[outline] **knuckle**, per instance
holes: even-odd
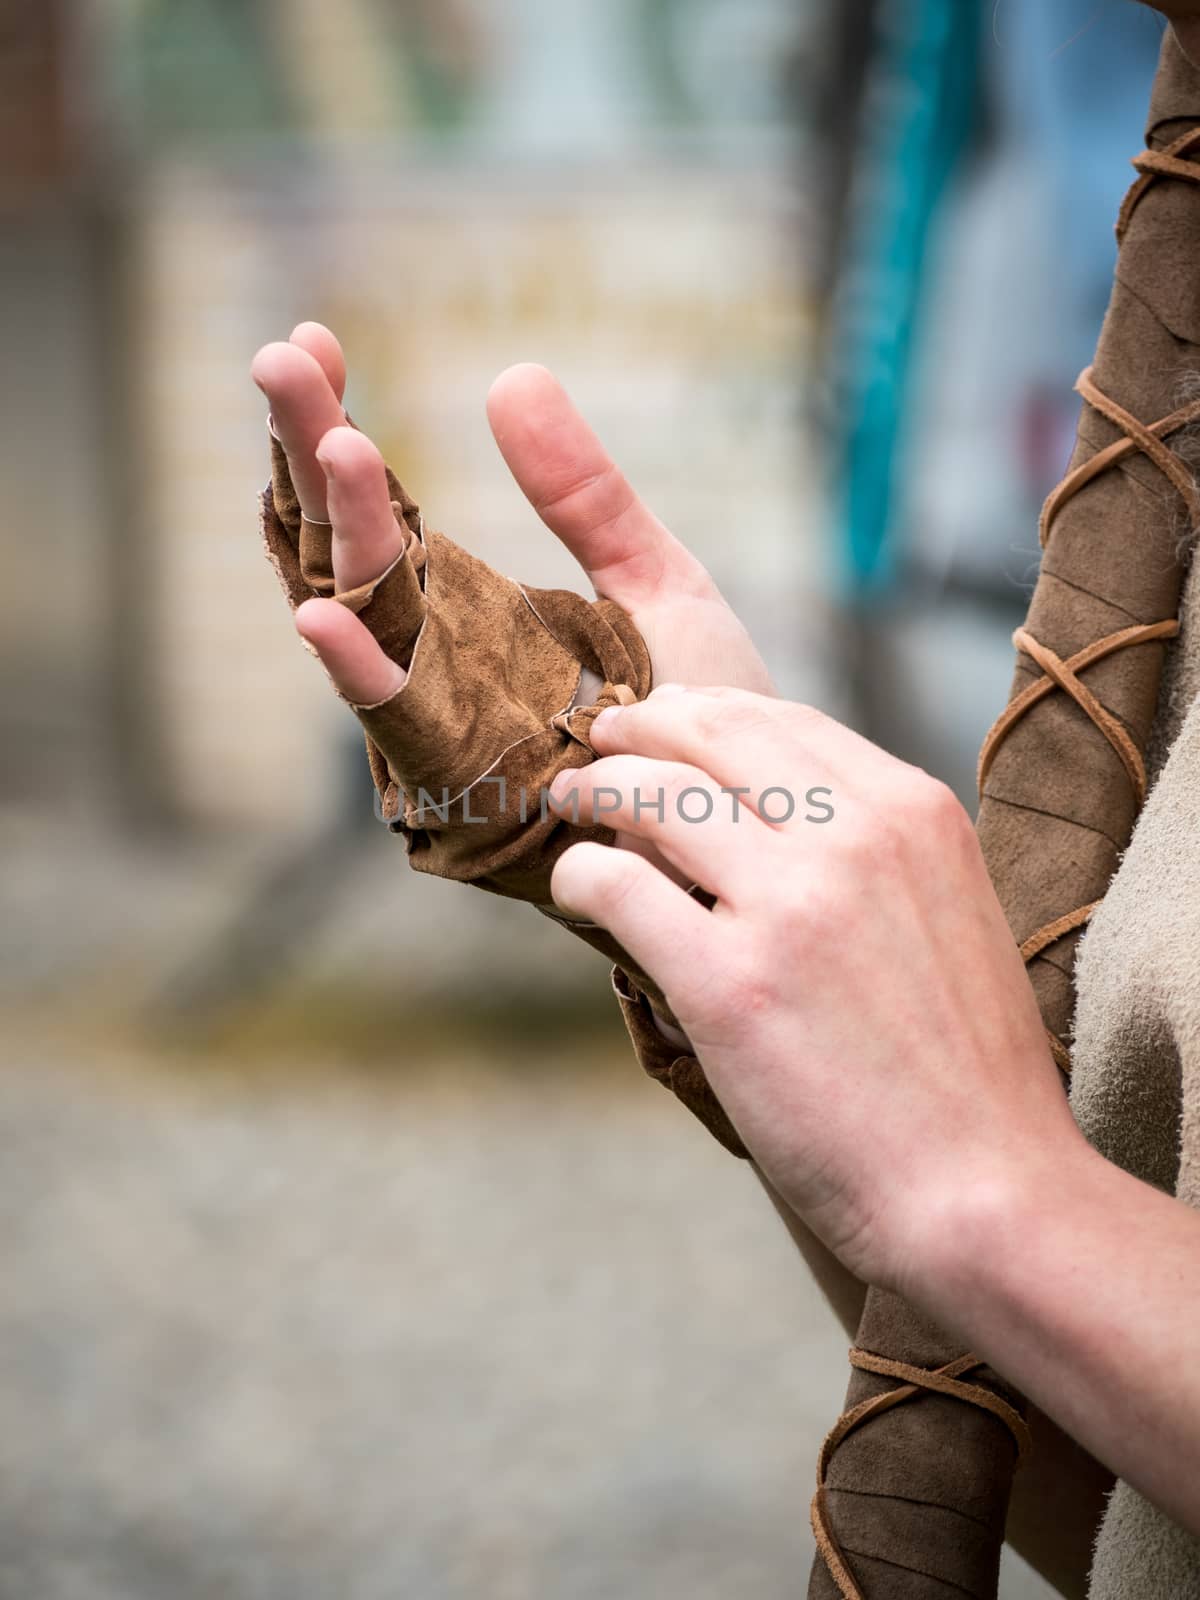
[[[698,708],[697,719],[701,733],[708,738],[720,738],[737,727],[742,718],[742,707],[738,701],[731,698],[727,690],[722,689],[712,694],[705,694]]]
[[[611,802],[604,817],[597,813],[597,820],[608,821],[610,825],[637,828],[658,822],[657,792],[664,786],[659,765],[640,757],[624,756],[609,759],[600,765],[592,787],[596,791],[604,790]]]
[[[781,941],[791,948],[804,944],[820,924],[825,896],[811,884],[803,896],[797,894],[783,895],[775,908],[772,920],[773,937],[777,941]]]
[[[927,831],[937,830],[955,833],[962,824],[970,824],[967,815],[954,793],[944,782],[920,771],[915,771],[905,786],[905,807],[908,820],[915,828]]]
[[[779,996],[773,974],[775,968],[770,949],[758,950],[756,942],[746,941],[724,961],[715,982],[710,985],[710,998],[726,1022],[735,1021],[741,1026],[750,1026],[772,1010],[778,1003]]]
[[[667,815],[686,821],[690,816],[704,812],[705,806],[696,797],[696,790],[711,798],[714,793],[714,784],[699,768],[681,765],[665,765],[656,772],[647,775],[663,792],[667,805]]]
[[[780,751],[794,758],[808,755],[819,740],[821,728],[830,721],[820,710],[804,703],[782,701],[770,696],[748,695],[746,699],[746,713],[743,726],[749,731],[765,735]]]
[[[943,854],[957,867],[975,857],[982,861],[978,837],[974,820],[951,789],[943,783],[937,783],[929,802],[932,814],[930,830],[939,840]]]
[[[747,691],[730,687],[723,687],[706,693],[698,715],[699,731],[706,741],[720,742],[741,736],[763,726],[775,724],[778,714],[773,702],[765,702]]]
[[[595,849],[603,852],[603,859],[597,857],[594,871],[592,903],[601,921],[619,917],[623,908],[634,896],[641,881],[641,858],[630,852],[599,845]]]
[[[771,947],[767,954],[774,968],[791,967],[798,958],[808,959],[827,941],[830,929],[838,925],[843,916],[846,890],[841,877],[827,866],[819,872],[806,874],[802,885],[793,880],[791,891],[780,893],[769,920]]]
[[[930,779],[929,803],[936,818],[948,825],[973,831],[971,819],[955,793],[945,782],[935,779]]]
[[[956,851],[966,838],[974,839],[974,830],[969,816],[951,789],[944,783],[917,769],[911,769],[896,784],[887,804],[875,817],[869,829],[868,847],[880,848],[898,863],[911,859],[927,860],[929,845],[936,843],[940,854]]]
[[[597,904],[599,886],[595,869],[597,852],[603,850],[603,846],[589,840],[568,847],[556,861],[551,874],[551,894],[556,904],[566,911],[582,912],[590,910]]]
[[[903,788],[893,785],[867,806],[857,807],[846,816],[826,858],[827,874],[824,896],[827,902],[838,902],[842,910],[865,894],[873,893],[885,879],[889,883],[911,853],[914,831],[913,800]]]

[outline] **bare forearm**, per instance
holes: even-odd
[[[634,853],[582,842],[558,859],[553,889],[559,907],[604,926],[659,985],[736,1131],[774,1188],[855,1277],[901,1294],[975,1349],[1096,1458],[1140,1489],[1186,1528],[1200,1532],[1200,1381],[1193,1324],[1200,1299],[1200,1216],[1105,1163],[1084,1141],[1066,1105],[1027,972],[993,888],[970,819],[946,789],[813,710],[754,694],[664,685],[639,704],[605,710],[590,730],[599,759],[569,780],[592,818],[600,791],[623,796],[612,826],[657,840],[685,879],[710,885],[718,906],[709,912]],[[728,793],[732,781],[762,795],[790,771],[795,789],[839,795],[838,824],[815,847],[809,834],[752,812],[722,819],[702,838],[677,809],[651,821],[627,798],[638,793]]]
[[[1200,1301],[1200,1215],[1106,1162],[1080,1140],[1061,1159],[1033,1174],[1015,1162],[1001,1182],[977,1185],[937,1222],[948,1243],[933,1252],[913,1296],[1019,1385],[1043,1411],[1095,1456],[1191,1531],[1200,1535],[1200,1390],[1195,1313]]]

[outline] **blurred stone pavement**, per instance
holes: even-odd
[[[170,1038],[115,995],[159,992],[152,956],[165,968],[217,913],[226,878],[246,875],[247,862],[110,842],[106,851],[26,822],[5,832],[6,869],[0,891],[6,1002],[0,1093],[0,1589],[1,1600],[329,1600],[530,1600],[654,1596],[658,1600],[776,1600],[803,1593],[811,1548],[807,1517],[816,1449],[844,1392],[844,1343],[752,1177],[637,1072],[603,1003],[603,969],[580,957],[599,1002],[572,1032],[554,1009],[463,1021],[412,970],[390,999],[377,989],[378,1031],[352,1015],[371,1002],[328,977],[322,1006],[291,1001],[293,981],[218,1034]],[[1013,1562],[1003,1600],[1048,1593]]]

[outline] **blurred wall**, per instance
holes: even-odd
[[[54,126],[64,159],[36,171],[26,144],[10,151],[3,270],[10,368],[23,398],[21,424],[1,445],[15,525],[43,530],[17,553],[22,581],[5,591],[6,719],[19,792],[50,792],[87,747],[89,806],[104,797],[114,818],[156,814],[195,824],[306,829],[336,805],[351,732],[295,643],[256,543],[253,502],[265,470],[261,405],[245,374],[252,350],[306,316],[329,321],[350,353],[350,401],[436,522],[509,571],[537,581],[575,581],[570,567],[512,490],[486,434],[481,405],[489,380],[513,359],[542,359],[560,372],[649,500],[712,564],[773,649],[783,678],[799,680],[814,662],[790,622],[814,580],[812,524],[796,442],[811,301],[797,244],[803,215],[788,76],[806,46],[804,7],[764,0],[749,7],[628,0],[603,8],[525,0],[505,6],[263,0],[259,5],[81,2],[23,9],[8,36],[10,76],[37,43],[42,121]],[[24,602],[50,558],[56,574],[52,621]]]
[[[482,405],[490,381],[510,362],[535,358],[556,369],[651,505],[708,563],[759,638],[784,688],[820,699],[830,671],[821,590],[820,478],[803,429],[817,301],[817,126],[798,112],[803,81],[819,82],[830,39],[827,7],[784,0],[625,0],[600,8],[575,0],[352,0],[335,8],[305,0],[60,0],[12,7],[0,32],[0,78],[22,97],[10,120],[40,134],[10,141],[0,169],[0,311],[14,424],[0,435],[11,549],[0,597],[0,731],[9,755],[0,804],[16,861],[6,886],[23,928],[14,963],[52,984],[81,963],[120,988],[136,970],[214,960],[231,938],[218,904],[261,946],[271,923],[309,924],[336,969],[360,968],[375,925],[316,871],[302,910],[279,895],[280,869],[302,879],[313,859],[393,872],[406,909],[376,967],[386,983],[402,950],[433,972],[451,958],[418,929],[462,924],[499,988],[505,909],[412,886],[394,841],[371,838],[359,732],[296,640],[257,535],[255,502],[268,465],[262,401],[246,371],[254,349],[310,316],[330,323],[348,349],[351,412],[377,439],[430,520],[509,573],[535,583],[576,583],[574,568],[513,488],[488,433]]]
[[[370,156],[364,162],[232,188],[184,166],[157,171],[133,235],[144,358],[138,378],[139,436],[147,442],[146,516],[159,537],[150,606],[157,729],[174,806],[194,821],[269,822],[279,815],[282,783],[293,823],[314,823],[331,805],[330,766],[347,721],[297,647],[253,530],[252,492],[264,470],[262,403],[245,379],[246,351],[307,315],[334,326],[349,352],[351,412],[373,435],[429,517],[491,563],[532,583],[577,585],[578,574],[508,481],[483,419],[482,399],[493,376],[516,359],[542,358],[562,376],[650,503],[694,546],[776,649],[782,670],[795,667],[793,621],[810,578],[811,552],[796,451],[804,324],[787,194],[758,174],[716,175],[702,170],[490,171]]]

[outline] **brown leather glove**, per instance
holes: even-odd
[[[559,772],[593,760],[588,731],[601,709],[646,697],[652,684],[649,653],[632,619],[610,600],[588,601],[570,591],[527,588],[497,573],[442,534],[425,528],[418,507],[389,472],[389,489],[397,522],[406,531],[406,549],[381,576],[350,591],[336,592],[331,556],[332,528],[303,517],[280,444],[272,437],[272,475],[261,501],[261,525],[267,552],[293,609],[312,596],[331,597],[354,611],[408,676],[400,689],[379,704],[352,707],[366,734],[368,757],[383,820],[403,838],[413,868],[527,901],[615,962],[614,983],[639,1061],[650,1076],[670,1089],[736,1154],[746,1153],[693,1056],[668,1043],[654,1021],[653,1005],[666,1020],[671,1015],[660,992],[604,929],[564,917],[553,906],[549,883],[554,863],[568,846],[584,838],[612,843],[612,829],[577,826],[548,809],[545,793]]]
[[[381,577],[348,591],[336,593],[331,558],[332,529],[302,517],[282,449],[272,440],[272,481],[262,499],[262,527],[267,549],[293,608],[312,595],[334,598],[356,613],[408,677],[396,694],[376,705],[352,707],[367,736],[368,755],[383,818],[403,838],[413,868],[544,906],[551,904],[550,875],[557,856],[580,837],[613,840],[611,829],[574,827],[547,809],[544,793],[560,770],[592,759],[587,733],[601,708],[645,697],[652,683],[648,651],[631,619],[611,601],[587,601],[570,591],[530,589],[498,574],[445,536],[425,528],[418,507],[389,473],[389,485],[396,519],[406,533],[406,548]]]

